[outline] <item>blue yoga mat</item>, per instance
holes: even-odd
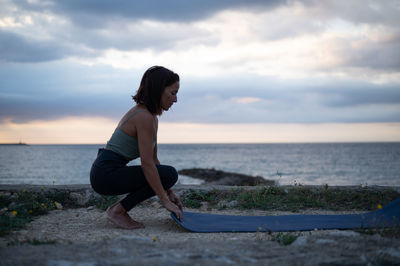
[[[248,216],[226,215],[213,214],[189,212],[184,212],[182,221],[178,220],[175,215],[171,213],[171,217],[180,225],[189,231],[198,232],[244,232],[269,231],[273,232],[288,231],[307,231],[317,229],[344,229],[365,228],[388,227],[399,226],[400,212],[400,197],[398,199],[385,206],[380,210],[359,214],[331,215],[293,215],[271,216]]]

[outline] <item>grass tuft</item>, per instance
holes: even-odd
[[[92,206],[96,206],[98,208],[102,210],[105,210],[110,206],[119,200],[121,198],[118,196],[100,196],[100,197],[93,199],[90,200],[88,204],[88,205]]]
[[[287,246],[288,245],[292,244],[298,237],[298,235],[291,233],[286,233],[281,232],[274,234],[271,239],[272,241],[276,241],[277,242],[281,245]]]

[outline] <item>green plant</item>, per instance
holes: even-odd
[[[33,239],[29,239],[21,241],[14,241],[10,242],[7,244],[8,246],[17,245],[26,244],[35,245],[43,245],[54,244],[57,242],[54,240],[39,240],[35,238]]]
[[[201,202],[205,201],[210,202],[211,200],[211,198],[209,192],[198,190],[200,191],[196,191],[191,189],[187,192],[189,193],[184,193],[181,197],[182,202],[185,207],[194,208],[200,208],[201,206]]]
[[[88,203],[88,205],[93,206],[93,205],[102,210],[105,210],[110,206],[119,200],[121,198],[118,196],[99,196],[101,197],[91,199]]]
[[[286,246],[291,244],[297,239],[299,235],[298,235],[291,233],[284,233],[280,232],[275,234],[274,234],[271,239],[272,241],[276,241],[277,242],[281,245],[282,245]]]
[[[35,216],[47,214],[49,210],[56,209],[54,202],[62,202],[63,205],[68,203],[68,196],[66,192],[61,192],[57,191],[51,192],[43,192],[37,193],[24,190],[23,191],[17,192],[8,197],[1,196],[0,199],[1,208],[7,207],[9,208],[8,213],[0,214],[0,236],[6,236],[10,231],[22,228],[28,223],[33,220]]]

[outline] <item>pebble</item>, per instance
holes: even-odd
[[[10,197],[11,200],[17,199],[18,198],[18,194],[16,193],[12,193]]]
[[[64,209],[63,208],[62,204],[58,202],[54,202],[54,204],[56,208],[56,209],[60,210]]]
[[[8,205],[8,209],[16,209],[14,208],[18,205],[14,202],[12,202]]]
[[[117,238],[117,239],[122,240],[133,240],[142,241],[150,243],[154,241],[151,238],[143,236],[135,235],[124,235],[122,236]]]
[[[201,205],[199,209],[201,211],[206,211],[210,209],[209,204],[208,202],[204,201],[205,202],[201,202]]]
[[[345,230],[335,230],[328,233],[331,235],[336,236],[355,237],[360,235],[359,234],[359,233],[353,231]]]
[[[96,262],[78,262],[74,261],[58,260],[50,260],[44,265],[49,266],[70,266],[74,265],[81,266],[95,266],[100,265]]]
[[[307,237],[305,236],[300,236],[290,245],[293,246],[302,246],[306,245],[307,241]]]
[[[84,193],[72,192],[69,194],[69,198],[75,201],[77,205],[84,206],[89,202],[90,196],[90,192],[88,190],[83,194]]]
[[[11,193],[6,191],[0,191],[0,196],[6,197],[10,197],[11,195]]]
[[[387,248],[389,249],[379,250],[377,253],[388,255],[393,257],[397,259],[400,259],[400,250],[399,248],[395,249],[397,248]]]
[[[318,239],[314,242],[317,244],[331,244],[336,243],[336,241],[329,239]]]
[[[11,218],[17,217],[15,216],[17,215],[12,212],[8,212],[7,215]]]
[[[162,207],[162,205],[157,201],[153,202],[151,205],[152,207],[157,209]]]
[[[218,208],[222,208],[226,207],[227,208],[231,208],[235,207],[239,204],[237,200],[235,200],[228,202],[224,200],[219,202],[218,202],[217,206]]]
[[[235,207],[239,204],[237,200],[233,200],[233,201],[228,202],[226,206],[230,208]]]
[[[5,214],[8,210],[9,209],[5,207],[0,210],[0,215],[1,215]]]

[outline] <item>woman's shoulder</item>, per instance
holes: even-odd
[[[136,124],[140,125],[151,124],[154,122],[155,118],[147,109],[141,108],[137,108],[132,110],[132,114],[133,114],[135,118],[134,120]]]
[[[132,110],[132,114],[138,118],[138,119],[153,120],[154,120],[154,116],[146,109],[142,108],[137,108]]]
[[[141,122],[142,121],[150,121],[154,120],[152,115],[147,109],[143,108],[139,108],[136,106],[132,108],[123,116],[123,117],[120,121],[118,127],[133,127],[137,122],[137,121]]]
[[[137,106],[132,107],[126,114],[126,116],[135,117],[141,116],[142,117],[152,117],[152,115],[147,109],[147,108],[136,105]]]

